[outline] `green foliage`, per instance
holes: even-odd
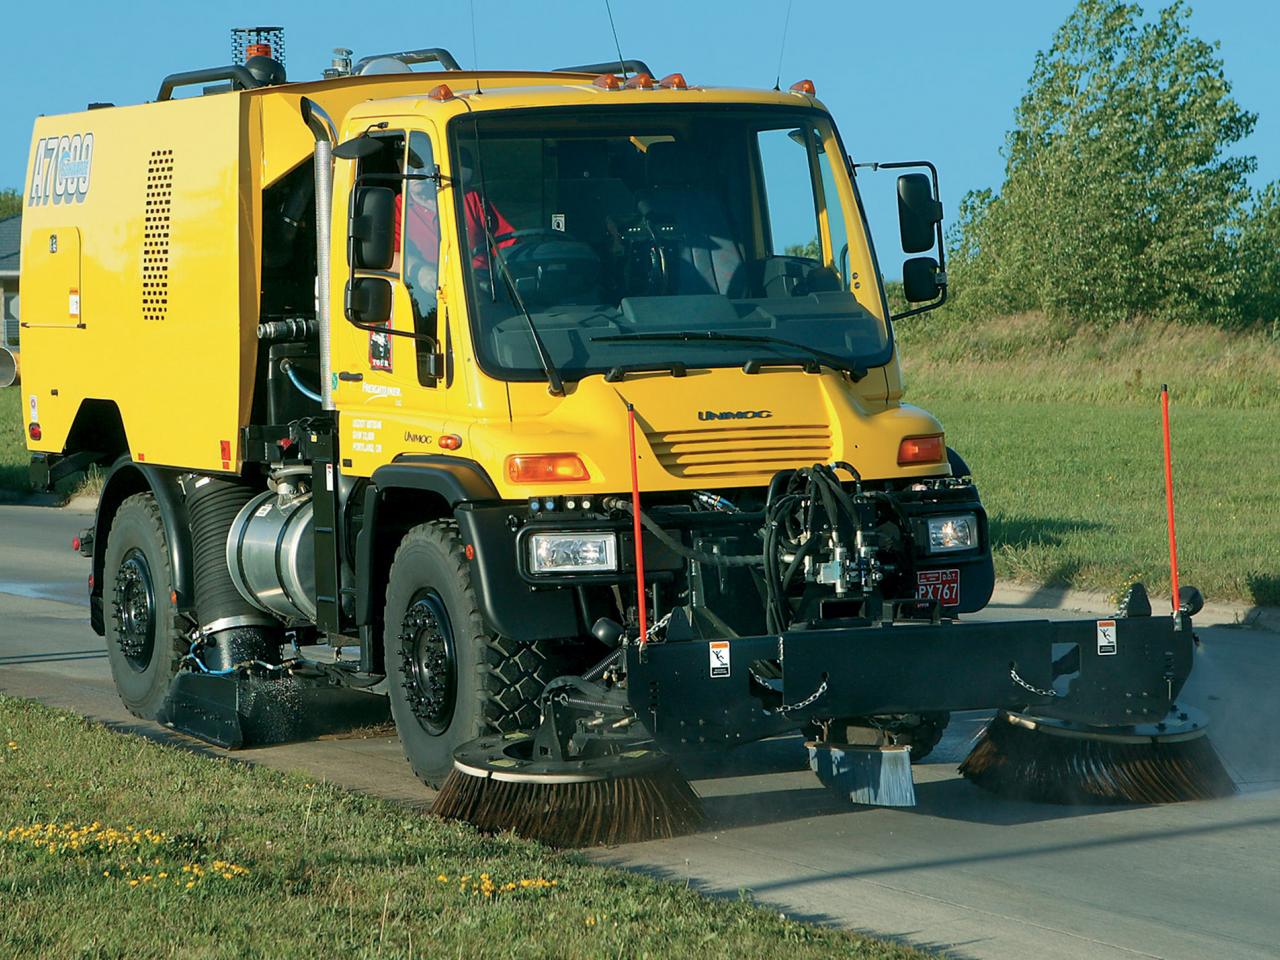
[[[786,256],[804,257],[818,261],[822,261],[822,254],[819,242],[817,236],[803,244],[792,244],[787,246],[784,251]]]
[[[1280,222],[1280,183],[1271,183],[1260,193],[1255,202],[1242,218],[1238,229],[1239,313],[1242,323],[1269,327],[1273,338],[1280,339]]]
[[[1107,324],[1143,315],[1186,321],[1238,322],[1237,223],[1255,224],[1246,214],[1254,158],[1228,155],[1227,150],[1250,133],[1257,118],[1234,101],[1216,46],[1190,34],[1187,7],[1179,0],[1147,21],[1140,6],[1106,0],[1082,0],[1037,60],[1005,145],[1006,176],[999,194],[983,191],[966,195],[951,237],[954,280],[962,312],[1005,313],[1039,309],[1051,316]]]
[[[11,188],[0,190],[0,220],[20,214],[22,207],[22,194],[17,190]]]

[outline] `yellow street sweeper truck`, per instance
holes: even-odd
[[[41,486],[95,463],[107,474],[95,522],[77,541],[91,565],[89,612],[130,711],[226,746],[283,739],[371,694],[385,696],[409,762],[427,784],[445,784],[438,812],[567,844],[671,833],[697,824],[697,801],[671,759],[804,729],[816,772],[858,801],[910,803],[910,759],[929,752],[955,709],[999,711],[964,771],[982,786],[1041,799],[1170,800],[1230,791],[1196,714],[1175,703],[1192,665],[1194,592],[1170,615],[1155,615],[1138,587],[1115,618],[1066,622],[959,622],[987,604],[994,585],[990,538],[978,491],[934,416],[905,402],[893,325],[940,304],[947,294],[936,171],[927,163],[856,165],[810,82],[772,91],[708,88],[629,60],[546,71],[466,71],[442,48],[336,60],[322,80],[288,81],[273,31],[253,29],[237,63],[165,76],[154,102],[38,118],[30,149],[22,228],[23,392],[33,476]],[[859,196],[858,173],[910,167],[896,179],[907,310],[892,317]]]

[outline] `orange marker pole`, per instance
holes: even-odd
[[[1172,593],[1172,608],[1175,616],[1180,609],[1179,590],[1179,580],[1175,523],[1173,485],[1171,454],[1171,442],[1168,385],[1162,385],[1161,398],[1163,425],[1165,481]]]
[[[636,440],[636,418],[634,406],[628,402],[629,435],[631,466],[631,489],[633,521],[633,534],[635,545],[635,562],[637,581],[640,630],[640,645],[647,643],[647,595],[642,544],[642,528]]]

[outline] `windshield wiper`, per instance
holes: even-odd
[[[489,225],[489,208],[486,189],[478,123],[474,123],[477,167],[482,207],[479,219],[483,226],[488,248],[497,260],[506,286],[515,304],[523,314],[552,395],[561,397],[566,396],[562,380],[537,329],[532,316],[518,290],[514,279]]]
[[[754,343],[781,346],[805,352],[824,365],[836,370],[848,373],[852,382],[857,382],[867,375],[866,369],[852,363],[847,359],[807,345],[777,337],[756,335],[726,333],[715,331],[682,331],[678,332],[657,332],[631,333],[592,337],[592,342],[642,341],[655,340],[698,341],[716,341]],[[758,372],[753,370],[745,372]]]

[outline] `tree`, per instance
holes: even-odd
[[[1280,334],[1280,182],[1273,182],[1258,194],[1256,200],[1242,218],[1238,229],[1237,250],[1239,302],[1239,317],[1242,325],[1269,324],[1274,334]]]
[[[963,304],[983,310],[1012,311],[1039,309],[1056,316],[1107,323],[1142,315],[1227,322],[1232,316],[1238,278],[1232,225],[1240,222],[1249,193],[1246,178],[1256,165],[1253,157],[1227,156],[1227,149],[1250,133],[1257,118],[1234,101],[1216,46],[1190,34],[1187,7],[1179,0],[1148,21],[1138,5],[1104,0],[1082,0],[1056,33],[1049,50],[1039,53],[1005,145],[1006,173],[1000,193],[972,193],[964,199],[952,242],[957,293]]]
[[[19,191],[12,189],[4,189],[0,191],[0,219],[3,219],[14,216],[20,213],[22,208],[22,195]]]

